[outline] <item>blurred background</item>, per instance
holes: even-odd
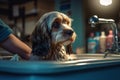
[[[0,0],[0,18],[13,29],[15,35],[23,41],[30,46],[31,46],[30,41],[30,36],[35,27],[36,22],[37,22],[42,15],[47,12],[54,11],[59,11],[64,13],[71,17],[73,20],[72,26],[75,31],[77,35],[77,39],[76,40],[74,44],[73,42],[73,50],[76,51],[87,52],[87,40],[89,36],[90,33],[93,32],[99,31],[101,30],[99,27],[91,28],[91,25],[89,24],[89,20],[91,16],[96,15],[102,18],[113,19],[115,20],[116,24],[118,24],[120,27],[120,0],[112,0],[112,4],[111,2],[108,4],[105,3],[101,4],[100,0]]]

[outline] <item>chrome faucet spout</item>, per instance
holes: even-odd
[[[112,19],[99,18],[97,17],[99,16],[95,15],[91,17],[90,17],[89,22],[90,24],[94,24],[107,23],[114,23],[116,22]]]

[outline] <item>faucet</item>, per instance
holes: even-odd
[[[97,15],[92,15],[94,16],[90,17],[89,22],[91,25],[91,27],[96,27],[96,24],[105,23],[111,23],[113,26],[112,27],[114,31],[113,30],[114,34],[114,41],[111,49],[106,49],[104,53],[105,53],[104,58],[106,58],[108,54],[112,53],[119,54],[119,47],[118,42],[119,44],[118,39],[118,31],[117,26],[114,20],[112,19],[108,19],[100,18],[99,19]]]

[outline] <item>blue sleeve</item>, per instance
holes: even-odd
[[[12,32],[12,29],[0,19],[0,42],[1,42],[7,38]]]

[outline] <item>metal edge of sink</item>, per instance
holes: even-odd
[[[14,73],[23,74],[46,74],[50,73],[48,74],[63,72],[78,70],[81,70],[90,68],[99,67],[114,65],[120,65],[120,59],[78,59],[80,60],[66,61],[17,61],[19,62],[15,61],[1,60],[0,61],[0,72]]]

